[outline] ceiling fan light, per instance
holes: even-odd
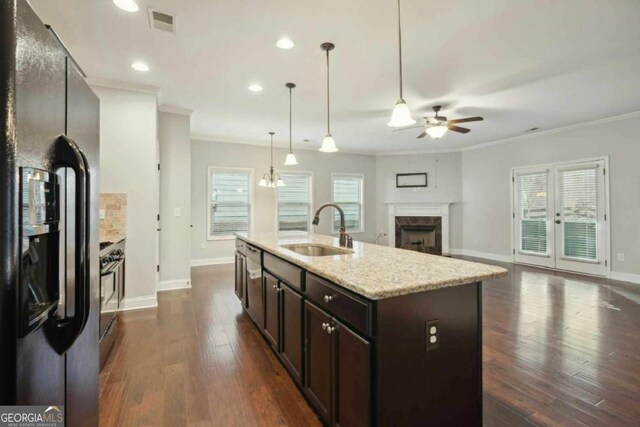
[[[436,125],[426,129],[426,133],[432,138],[435,139],[439,139],[446,134],[448,130],[447,126],[443,125]]]
[[[285,160],[284,165],[289,166],[298,165],[297,159],[296,159],[295,155],[291,152],[289,153],[288,153]]]
[[[324,138],[321,146],[319,150],[319,151],[327,153],[331,153],[339,151],[338,150],[335,144],[335,142],[331,134],[327,134]]]
[[[409,108],[404,99],[400,98],[394,107],[392,114],[391,120],[386,124],[390,127],[403,127],[412,125],[417,122],[412,118]]]

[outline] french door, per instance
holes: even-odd
[[[607,272],[607,236],[608,228],[606,224],[606,173],[604,160],[559,164],[549,166],[514,169],[513,174],[514,261],[517,262],[589,274],[606,276]]]

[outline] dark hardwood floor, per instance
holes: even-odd
[[[495,263],[510,269],[508,278],[485,282],[483,295],[484,333],[484,425],[491,426],[561,425],[613,426],[640,425],[640,286],[547,271],[533,268]],[[233,290],[233,265],[193,268],[192,289],[159,293],[159,308],[120,313],[120,334],[114,350],[101,375],[100,426],[265,426],[269,425],[314,426],[320,423],[280,363],[242,310]]]

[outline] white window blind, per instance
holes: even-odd
[[[548,171],[539,171],[541,172],[524,173],[515,175],[515,181],[516,189],[515,193],[516,199],[516,220],[520,221],[519,251],[526,253],[532,253],[540,255],[544,255],[548,254],[549,219],[548,204]]]
[[[359,232],[363,231],[363,177],[358,175],[339,175],[333,175],[333,202],[342,208],[345,214],[346,231]],[[339,231],[340,221],[340,216],[337,210],[334,209],[334,232]]]
[[[251,227],[251,187],[252,173],[248,170],[241,170],[210,168],[210,193],[208,222],[210,238],[230,237],[236,232],[249,232]]]
[[[595,165],[584,168],[563,170],[559,170],[559,199],[561,204],[560,209],[563,219],[563,256],[586,260],[598,260],[598,254],[598,167]]]
[[[280,174],[285,184],[285,187],[277,187],[278,215],[278,227],[279,231],[290,232],[299,231],[308,232],[310,229],[311,219],[312,193],[312,176],[308,173],[287,173]]]

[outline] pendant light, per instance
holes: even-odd
[[[391,127],[400,127],[409,126],[415,124],[416,122],[412,117],[408,106],[403,98],[403,83],[402,60],[402,44],[400,10],[400,0],[398,0],[398,29],[399,51],[399,90],[400,88],[399,98],[393,110],[391,120],[386,124]]]
[[[288,166],[297,165],[298,163],[296,158],[292,151],[292,89],[297,86],[293,83],[286,83],[285,87],[286,86],[289,90],[289,140],[290,150],[285,159],[284,165]]]
[[[327,77],[327,133],[323,140],[322,144],[319,151],[328,153],[337,152],[338,150],[336,147],[335,142],[331,134],[330,129],[330,91],[329,68],[329,52],[335,48],[335,44],[328,42],[321,44],[322,51],[323,49],[326,53]]]
[[[276,132],[269,132],[271,139],[271,162],[269,172],[264,174],[258,185],[262,187],[272,188],[277,187],[281,187],[285,185],[284,182],[278,173],[274,173],[273,162],[273,136]]]

